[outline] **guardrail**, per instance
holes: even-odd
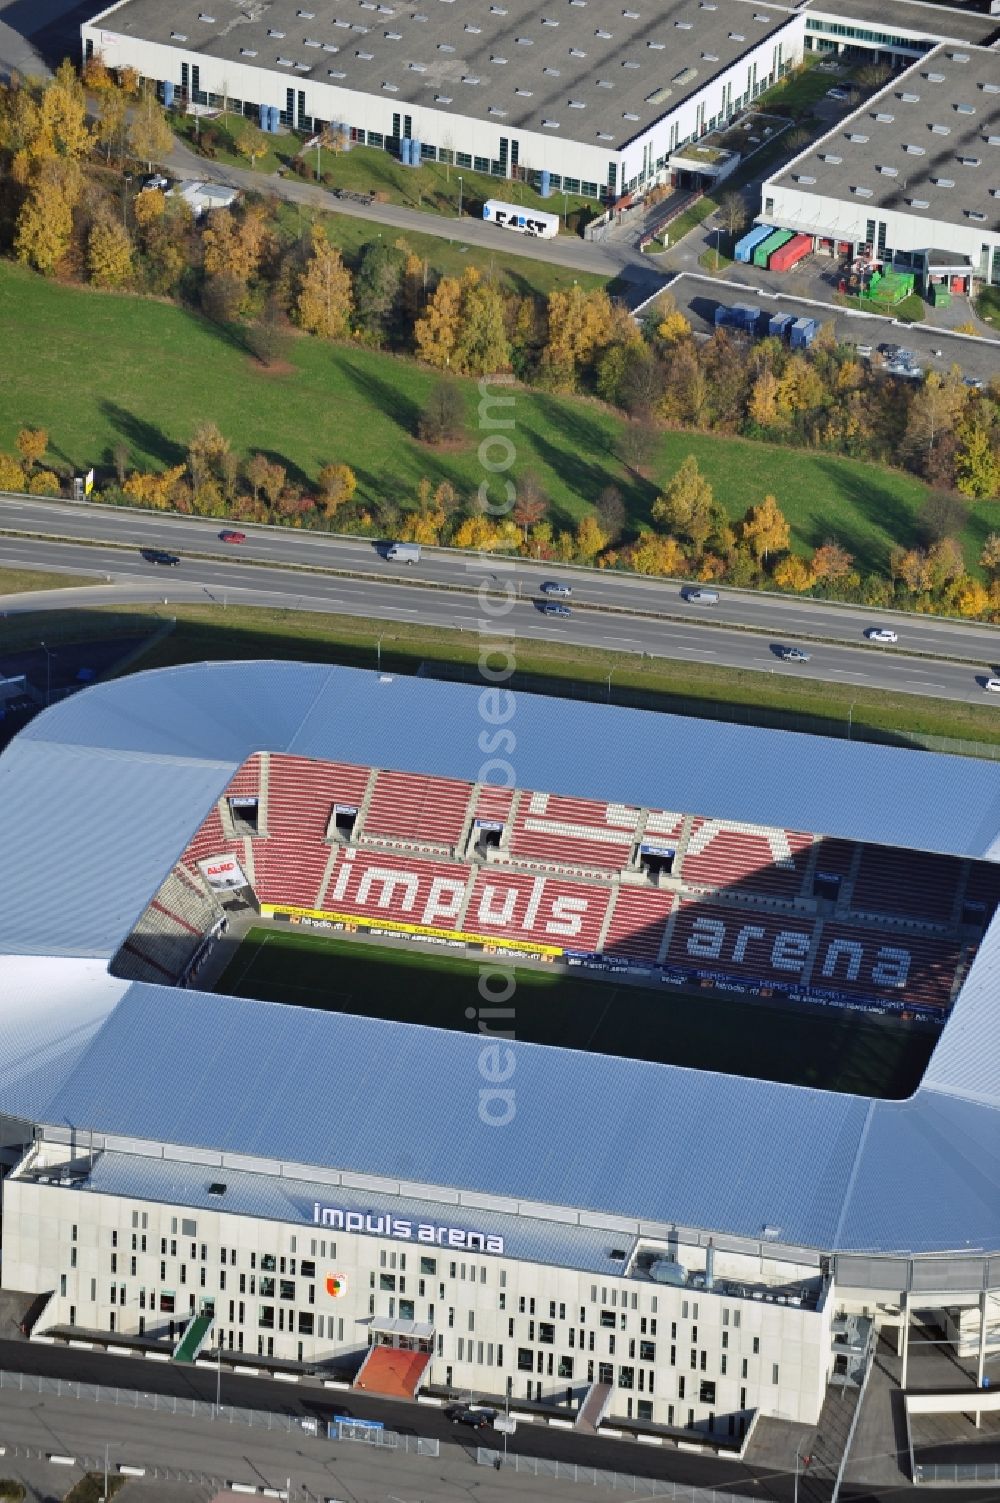
[[[673,1499],[680,1503],[756,1503],[752,1498],[728,1490],[702,1489],[660,1478],[638,1475],[551,1459],[500,1451],[486,1446],[478,1446],[476,1457],[477,1464],[499,1470],[506,1469],[536,1477],[592,1486],[642,1497]]]

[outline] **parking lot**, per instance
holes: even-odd
[[[889,317],[857,312],[807,296],[774,292],[728,273],[722,278],[683,272],[669,284],[667,290],[696,333],[709,334],[714,331],[715,308],[720,304],[759,302],[762,311],[816,317],[822,324],[833,323],[838,340],[868,347],[874,352],[885,343],[901,347],[912,355],[912,363],[923,372],[934,370],[945,372],[957,364],[967,378],[987,383],[1000,372],[1000,342],[962,335],[921,324],[898,324]],[[907,374],[900,366],[896,374]]]

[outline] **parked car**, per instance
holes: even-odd
[[[243,544],[246,540],[246,535],[244,532],[230,529],[225,529],[220,532],[219,537],[221,541],[232,544]]]
[[[180,557],[167,551],[158,549],[144,548],[140,551],[145,560],[158,565],[177,566],[180,562]]]
[[[568,597],[572,595],[572,587],[564,582],[554,581],[546,581],[540,587],[542,592],[550,596],[555,596]]]
[[[446,1411],[448,1417],[452,1424],[463,1424],[478,1430],[488,1428],[492,1420],[492,1412],[484,1409],[461,1406],[453,1406]]]
[[[542,606],[542,612],[546,615],[550,616],[567,617],[571,616],[572,612],[570,607],[559,602],[551,601],[546,601]]]
[[[881,643],[894,644],[898,642],[898,634],[894,630],[887,628],[873,627],[866,630],[865,635],[870,641]]]
[[[827,91],[827,97],[833,100],[840,102],[847,101],[850,97],[850,91],[842,86],[835,86]]]
[[[166,177],[159,173],[148,175],[144,180],[142,185],[143,189],[151,189],[165,191],[169,186],[169,181]]]
[[[863,344],[856,345],[856,354],[861,358],[866,359],[870,359],[873,353],[873,349],[871,345]]]
[[[781,656],[783,660],[793,662],[809,662],[811,658],[811,654],[798,647],[786,647],[781,649]]]

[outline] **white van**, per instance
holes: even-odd
[[[410,565],[420,562],[421,548],[419,544],[408,542],[394,542],[387,551],[386,558],[390,561],[405,563]]]

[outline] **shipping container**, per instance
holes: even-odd
[[[734,251],[735,260],[744,263],[749,263],[755,247],[774,232],[774,226],[760,225],[754,227],[736,243]]]
[[[755,332],[760,310],[754,305],[737,304],[732,306],[722,305],[717,306],[714,317],[716,327],[722,326],[739,329],[751,333]]]
[[[771,256],[777,249],[793,238],[792,232],[787,230],[775,230],[755,247],[752,258],[754,265],[761,268],[767,267]]]
[[[796,349],[808,348],[812,344],[818,330],[818,325],[815,319],[803,317],[795,320],[791,325],[789,332],[789,341],[791,348]]]
[[[794,321],[794,315],[786,313],[779,313],[769,317],[767,331],[768,335],[786,339],[790,327]]]
[[[768,264],[770,270],[780,272],[787,272],[812,251],[813,245],[812,237],[804,234],[798,234],[774,252]]]

